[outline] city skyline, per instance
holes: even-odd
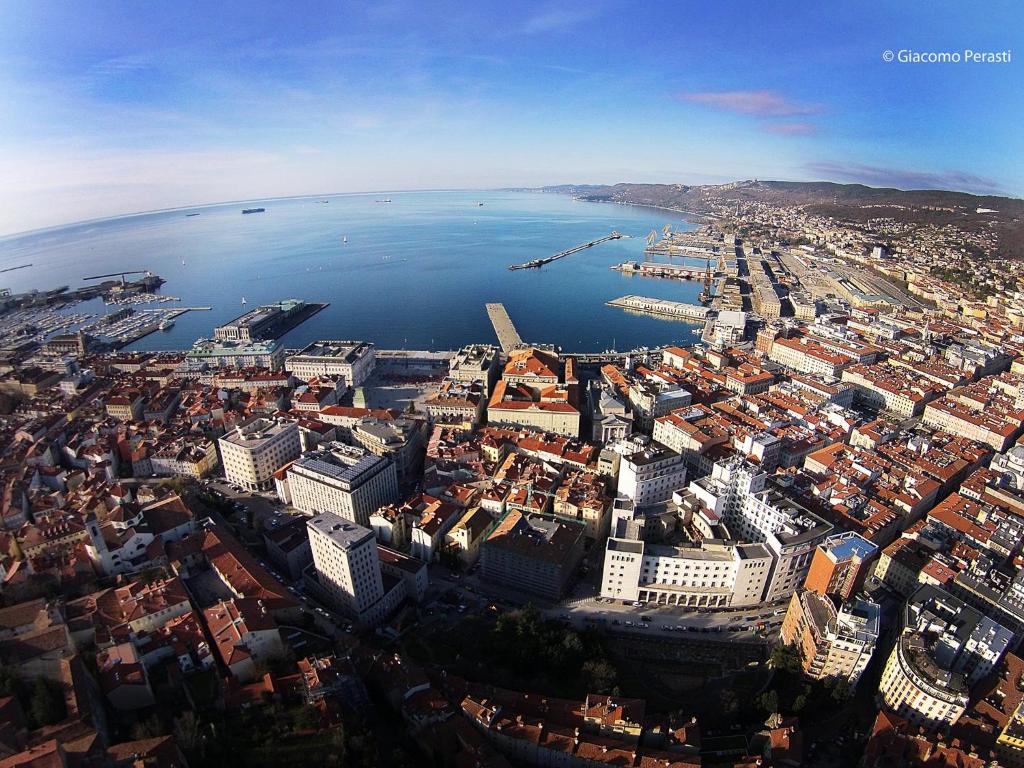
[[[884,52],[1007,51],[1018,47],[1017,11],[1010,3],[994,4],[984,17],[950,3],[929,6],[926,14],[892,2],[846,10],[793,3],[785,15],[744,2],[727,7],[630,6],[618,3],[420,7],[396,1],[364,9],[327,3],[308,6],[300,13],[259,3],[213,9],[187,3],[168,8],[98,4],[86,15],[66,4],[12,4],[0,41],[1,174],[7,181],[0,196],[0,235],[106,216],[227,200],[391,189],[486,188],[572,183],[651,182],[718,183],[748,178],[850,182],[902,188],[938,188],[1016,196],[1022,193],[1021,139],[1014,126],[1022,110],[1014,76],[1017,63],[884,61]]]

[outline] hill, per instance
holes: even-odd
[[[998,237],[998,249],[993,255],[1008,258],[1024,258],[1024,200],[992,195],[980,195],[944,190],[905,190],[826,182],[793,182],[752,180],[718,185],[642,184],[623,183],[605,186],[585,185],[563,185],[543,188],[544,191],[571,194],[583,200],[618,202],[704,214],[720,214],[739,203],[761,203],[801,207],[807,214],[828,216],[842,222],[862,225],[871,219],[892,219],[900,223],[934,225],[952,224],[967,232],[994,231]]]

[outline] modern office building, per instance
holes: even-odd
[[[815,549],[804,585],[809,590],[821,596],[834,595],[843,601],[847,600],[860,589],[866,576],[873,566],[878,550],[876,545],[854,532],[842,532],[830,536],[818,545]]]
[[[320,585],[334,606],[355,618],[359,623],[372,626],[386,619],[385,592],[376,540],[372,531],[333,513],[325,512],[310,519],[307,523],[314,567]]]
[[[642,450],[623,457],[620,462],[617,489],[617,495],[631,499],[638,506],[653,504],[669,500],[674,492],[686,486],[686,466],[684,457],[675,452],[657,445],[651,445]]]
[[[781,630],[783,641],[799,649],[805,675],[816,679],[839,678],[847,680],[851,686],[856,684],[871,658],[879,637],[880,625],[880,607],[874,602],[855,599],[841,605],[838,609],[831,598],[809,591],[793,592]]]
[[[833,531],[833,526],[804,507],[781,487],[768,483],[768,475],[759,467],[740,457],[732,457],[715,464],[711,475],[689,483],[688,490],[701,505],[724,523],[732,536],[744,541],[764,544],[774,559],[773,569],[764,597],[767,602],[788,597],[804,583],[815,549]]]
[[[272,487],[275,473],[289,462],[298,458],[301,450],[298,424],[292,420],[255,418],[241,424],[220,438],[218,444],[227,481],[251,490],[265,490]]]
[[[287,484],[287,494],[293,506],[306,513],[332,512],[360,525],[367,526],[370,515],[382,506],[398,500],[398,480],[394,462],[389,458],[373,454],[361,447],[334,442],[321,449],[304,454],[288,468],[283,482]]]

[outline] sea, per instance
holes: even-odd
[[[14,293],[62,286],[81,287],[85,277],[128,270],[150,270],[167,280],[159,292],[181,298],[181,306],[212,307],[210,311],[190,311],[178,317],[173,327],[138,340],[127,349],[152,350],[188,349],[197,338],[210,338],[214,327],[256,306],[291,297],[330,305],[283,337],[286,346],[294,349],[320,338],[368,340],[385,349],[452,350],[470,342],[497,343],[484,304],[503,302],[521,337],[527,342],[554,344],[569,352],[589,352],[697,342],[699,325],[625,312],[604,303],[629,293],[696,304],[701,283],[623,275],[609,267],[626,260],[642,260],[645,239],[651,230],[695,228],[673,212],[627,205],[578,201],[556,193],[496,191],[478,192],[451,191],[334,195],[221,204],[140,214],[58,227],[0,239],[0,269],[31,263],[32,267],[0,273],[0,286]],[[600,244],[537,269],[508,271],[508,265],[544,257],[615,231],[630,237]],[[77,305],[73,311],[101,314],[113,310],[98,299]],[[242,215],[243,207],[264,207],[266,212]]]

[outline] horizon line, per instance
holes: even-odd
[[[810,184],[833,184],[839,186],[858,186],[870,189],[883,190],[889,189],[905,193],[922,192],[947,192],[980,198],[991,197],[1012,200],[1024,200],[1024,196],[1017,197],[1006,194],[982,194],[953,189],[935,188],[918,188],[908,189],[892,186],[876,186],[859,182],[841,182],[824,179],[818,180],[794,180],[747,178],[713,184],[687,184],[679,182],[618,182],[610,183],[570,182],[532,186],[478,187],[382,189],[360,191],[309,193],[207,202],[121,213],[80,220],[75,220],[27,230],[20,230],[0,235],[1,242],[63,229],[121,219],[202,208],[212,208],[237,204],[295,200],[322,197],[346,197],[379,194],[415,194],[437,192],[488,192],[521,190],[530,191],[561,187],[614,187],[619,185],[652,186],[718,187],[747,182]]]

